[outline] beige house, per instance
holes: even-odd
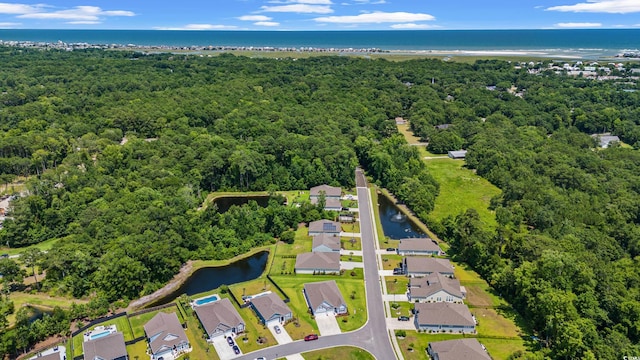
[[[448,259],[435,258],[427,257],[412,256],[404,258],[405,275],[412,277],[421,277],[426,276],[432,273],[438,273],[452,277],[454,276],[454,268]]]
[[[482,344],[475,338],[466,338],[464,339],[460,339],[432,342],[428,346],[427,351],[433,360],[458,360],[462,359],[477,360],[492,360]]]
[[[170,313],[160,312],[144,325],[145,332],[147,339],[151,360],[157,360],[161,358],[164,360],[172,360],[184,353],[190,352],[192,349],[186,334],[175,313]]]
[[[306,302],[311,312],[314,316],[323,313],[333,313],[337,315],[347,313],[347,305],[338,288],[335,280],[311,283],[305,284],[303,290]]]
[[[83,346],[84,360],[128,360],[128,356],[123,335],[121,332],[115,332],[96,339],[83,342]],[[60,355],[56,353],[58,360]]]
[[[309,253],[303,253],[296,256],[295,272],[299,274],[334,274],[340,272],[340,256],[339,252],[313,252]]]
[[[475,333],[475,320],[465,304],[441,302],[437,303],[419,303],[415,304],[415,313],[414,322],[417,329],[432,332],[457,333]]]

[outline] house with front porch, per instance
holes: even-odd
[[[245,328],[245,324],[242,318],[231,302],[227,297],[220,300],[194,307],[195,313],[210,340],[218,336],[228,336],[238,334],[244,332]]]
[[[414,318],[414,322],[416,329],[431,332],[458,333],[475,333],[475,321],[466,304],[439,302],[437,303],[416,303],[414,307],[415,314]]]
[[[184,353],[188,353],[192,350],[189,340],[175,313],[171,313],[159,312],[148,322],[144,326],[145,333],[147,338],[149,351],[151,360],[173,360]]]
[[[283,324],[289,321],[293,318],[291,310],[281,298],[273,292],[266,294],[251,298],[250,305],[260,320],[260,322],[266,325],[277,323]]]
[[[325,313],[332,313],[336,315],[345,314],[347,313],[347,306],[335,281],[334,280],[319,282],[304,284],[303,292],[309,309],[314,316]]]

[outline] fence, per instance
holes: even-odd
[[[270,281],[273,286],[284,296],[284,300],[282,300],[286,303],[290,302],[290,298],[286,292],[273,280],[269,274],[267,274],[266,278]]]

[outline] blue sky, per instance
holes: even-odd
[[[0,2],[0,28],[37,29],[175,29],[198,30],[358,30],[425,29],[532,29],[555,28],[640,28],[640,0],[423,0],[185,0],[177,1],[155,0],[113,0],[107,1],[51,0],[4,2]]]

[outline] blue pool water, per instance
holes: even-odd
[[[90,336],[90,340],[93,340],[107,336],[112,333],[109,331],[103,331],[103,332],[92,334]]]
[[[216,301],[220,299],[215,295],[214,295],[199,299],[194,301],[195,305],[199,305],[198,306],[206,304]]]

